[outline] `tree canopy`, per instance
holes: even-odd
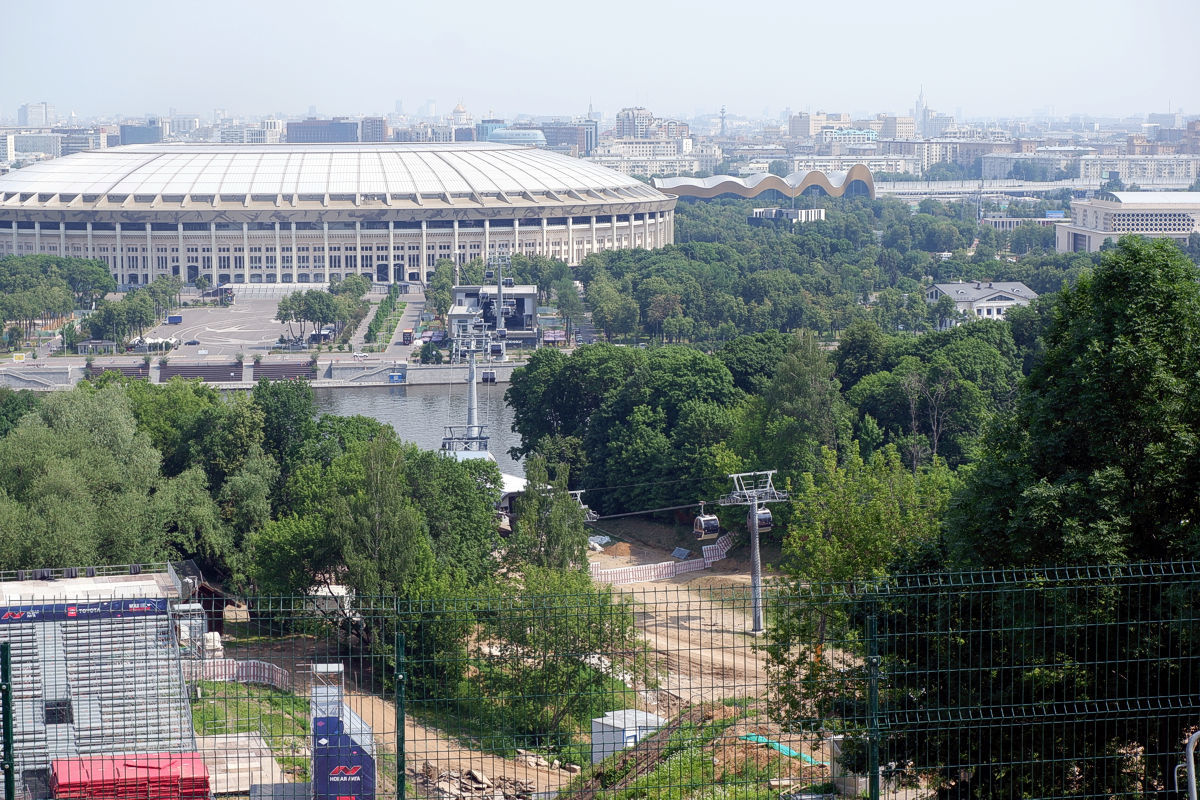
[[[1200,442],[1199,380],[1195,365],[1200,362],[1200,271],[1170,242],[1123,238],[1094,271],[1060,292],[1042,336],[1045,352],[1025,383],[1017,405],[990,434],[982,459],[969,477],[966,490],[975,501],[959,505],[955,520],[962,559],[989,565],[1119,561],[1184,557],[1195,552],[1200,514],[1200,475],[1195,468]]]

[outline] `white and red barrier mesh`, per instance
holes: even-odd
[[[727,534],[722,536],[713,544],[701,547],[703,558],[683,561],[665,562],[607,569],[603,569],[594,563],[590,565],[590,576],[595,580],[617,585],[661,580],[707,568],[717,561],[724,559],[732,546],[732,538]]]

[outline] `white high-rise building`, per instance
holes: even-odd
[[[56,118],[54,106],[45,102],[21,105],[18,111],[18,125],[22,127],[46,127],[54,124]]]
[[[615,138],[647,138],[655,121],[654,114],[642,107],[624,108],[616,114]]]

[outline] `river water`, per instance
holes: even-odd
[[[323,412],[346,416],[359,415],[370,417],[393,426],[402,440],[413,442],[423,449],[439,450],[446,425],[466,425],[467,388],[464,384],[428,385],[314,389],[318,409]],[[507,384],[478,384],[479,421],[486,425],[490,440],[490,450],[503,472],[523,476],[523,466],[509,457],[507,450],[520,444],[520,437],[511,430],[514,413],[504,403],[503,397]]]

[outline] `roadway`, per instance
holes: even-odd
[[[1058,181],[976,180],[951,181],[881,181],[875,183],[876,195],[920,197],[953,196],[966,196],[980,193],[1021,195],[1050,193],[1068,189],[1074,191],[1098,191],[1100,186],[1098,181],[1087,179],[1071,179]],[[1185,181],[1138,183],[1141,190],[1163,190],[1186,189],[1190,184]]]

